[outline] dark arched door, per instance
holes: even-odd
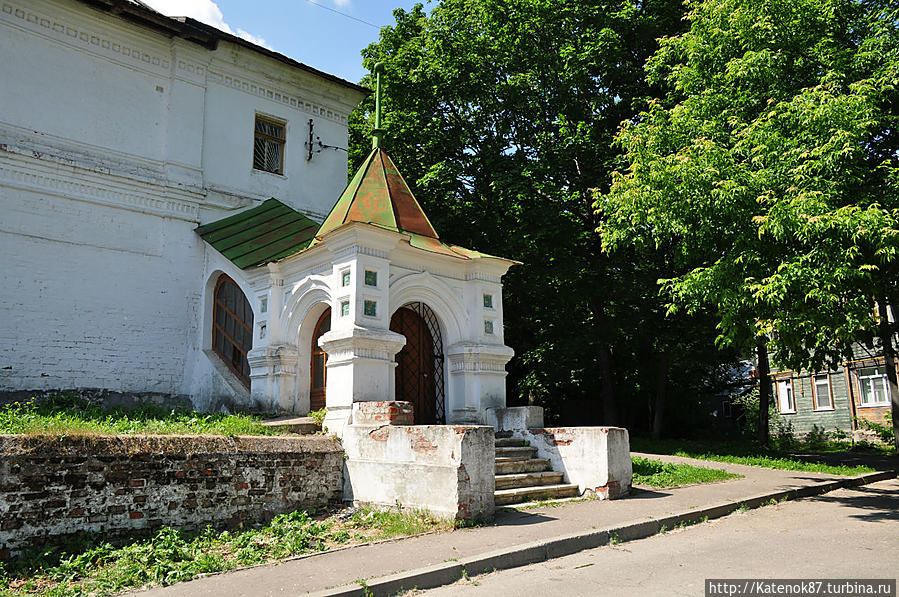
[[[331,309],[327,308],[317,321],[312,337],[310,375],[310,410],[318,410],[325,407],[326,397],[327,373],[326,369],[327,355],[319,345],[319,338],[331,329]]]
[[[409,401],[414,405],[414,424],[433,424],[445,422],[444,406],[442,342],[433,312],[423,303],[413,303],[397,310],[391,319],[390,330],[406,337],[406,344],[396,356],[397,365],[395,375],[396,400]]]

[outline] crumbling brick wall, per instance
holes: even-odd
[[[299,509],[320,507],[341,500],[343,484],[343,451],[339,441],[329,436],[283,437],[140,436],[37,437],[0,435],[0,559],[32,546],[60,541],[82,531],[102,533],[110,539],[153,530],[164,525],[190,530],[212,525],[219,527],[239,527],[271,519],[274,515]]]

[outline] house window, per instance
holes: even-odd
[[[792,379],[785,379],[776,381],[778,406],[779,412],[783,414],[796,413],[793,392]]]
[[[484,323],[484,330],[485,334],[492,335],[494,332],[494,326],[493,321],[489,320],[485,320]]]
[[[364,315],[371,317],[377,317],[377,302],[373,300],[364,300],[363,307],[363,311]]]
[[[283,174],[283,160],[285,140],[285,124],[263,118],[257,115],[255,121],[255,126],[253,160],[253,168],[277,174]]]
[[[340,313],[341,317],[347,317],[350,313],[350,304],[348,300],[344,300],[340,302]]]
[[[246,387],[250,387],[250,369],[247,358],[247,353],[252,347],[253,313],[250,305],[243,293],[233,280],[225,275],[221,275],[217,282],[214,295],[213,332],[213,350]]]
[[[483,294],[483,304],[484,308],[492,309],[493,307],[493,296],[490,294]]]
[[[860,390],[861,406],[867,406],[884,405],[889,404],[889,394],[887,378],[884,367],[870,367],[859,369],[858,374],[857,373]]]
[[[364,277],[364,281],[366,286],[377,287],[377,271],[365,270]]]
[[[826,373],[814,375],[812,379],[816,410],[833,410],[833,407],[829,375]]]
[[[349,286],[351,282],[351,274],[349,270],[344,270],[346,271],[341,272],[341,286],[345,287]]]

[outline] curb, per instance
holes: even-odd
[[[618,541],[631,541],[645,538],[678,526],[726,516],[744,507],[754,509],[773,501],[790,500],[818,495],[839,489],[856,487],[897,477],[897,471],[881,471],[855,477],[839,479],[818,484],[762,494],[738,501],[728,502],[665,517],[606,529],[575,533],[523,544],[439,564],[379,577],[308,594],[312,597],[376,597],[393,595],[414,589],[427,589],[453,583],[463,577],[528,565],[607,545],[613,536]]]

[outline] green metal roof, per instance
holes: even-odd
[[[416,234],[437,239],[437,234],[394,163],[382,149],[375,147],[357,171],[315,236],[319,239],[329,232],[351,221],[364,222],[400,232]]]
[[[473,259],[493,256],[488,254],[445,243],[441,240],[394,163],[384,150],[376,146],[361,165],[316,234],[311,244],[316,244],[328,233],[350,222],[361,222],[409,235],[409,244],[421,250],[462,259]]]
[[[300,252],[309,246],[318,228],[318,223],[279,201],[272,198],[255,207],[215,222],[200,226],[195,230],[202,238],[236,265],[242,269],[280,260]]]

